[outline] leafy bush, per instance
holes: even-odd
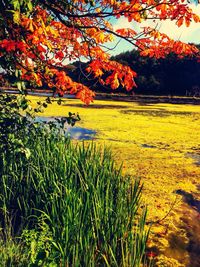
[[[31,129],[30,121],[28,117],[22,116],[21,112],[31,108],[28,102],[24,96],[17,96],[0,94],[0,152],[12,154],[12,151],[18,152],[25,153],[28,158],[30,150],[25,148],[24,141],[25,141],[25,137]]]

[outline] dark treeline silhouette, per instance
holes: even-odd
[[[111,58],[114,60],[129,66],[138,74],[136,79],[137,88],[130,92],[126,92],[124,88],[121,87],[116,90],[112,90],[108,85],[105,86],[99,83],[97,78],[96,80],[92,74],[88,74],[86,70],[88,63],[84,63],[76,62],[71,65],[71,68],[68,67],[66,71],[73,80],[80,82],[88,86],[95,91],[108,93],[112,92],[119,93],[136,94],[149,95],[192,96],[196,96],[200,97],[200,62],[198,62],[196,57],[189,56],[181,58],[174,54],[171,54],[164,58],[158,59],[146,57],[142,57],[137,50],[134,50],[125,52]],[[11,85],[15,84],[16,76],[8,73],[5,76],[7,77],[6,81]],[[49,88],[44,86],[40,89],[47,89]],[[1,79],[1,83],[5,83],[3,79]],[[106,73],[103,78],[104,80],[106,77]],[[28,85],[29,89],[31,86],[29,83]],[[198,45],[198,46],[200,50],[200,45]]]
[[[195,57],[189,57],[189,56],[181,58],[174,54],[170,54],[165,58],[158,59],[146,57],[142,57],[137,50],[134,50],[125,52],[111,58],[114,60],[129,66],[138,74],[136,79],[137,88],[134,88],[134,94],[155,95],[165,95],[190,96],[200,96],[200,64]],[[125,89],[121,87],[114,91],[108,86],[103,86],[84,70],[87,66],[87,63],[79,63],[77,62],[73,64],[76,68],[70,73],[71,77],[77,81],[80,81],[91,88],[96,91],[103,92],[107,92],[126,93]],[[104,79],[106,76],[104,74]],[[200,48],[200,44],[198,47]]]
[[[176,54],[171,54],[164,58],[158,59],[145,57],[141,57],[138,51],[134,50],[117,55],[113,59],[128,65],[138,73],[138,75],[136,79],[137,87],[134,91],[136,94],[167,95],[182,95],[180,96],[188,95],[192,96],[196,95],[200,96],[200,64],[195,57],[187,57],[179,58]]]

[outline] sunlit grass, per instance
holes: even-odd
[[[174,204],[171,213],[158,225],[153,228],[154,236],[153,240],[148,245],[153,247],[155,243],[159,246],[160,251],[170,257],[170,255],[180,261],[171,259],[173,266],[181,266],[181,261],[187,263],[189,258],[186,250],[179,251],[179,248],[170,248],[169,236],[173,233],[180,237],[182,242],[187,245],[189,241],[187,235],[187,230],[183,226],[181,219],[184,211],[182,211],[183,204],[182,197],[177,195],[174,191],[181,189],[189,193],[193,193],[198,198],[198,187],[200,176],[200,167],[194,164],[194,160],[187,153],[195,154],[200,153],[200,107],[196,105],[166,104],[161,103],[148,105],[140,103],[105,101],[96,101],[88,107],[84,106],[79,100],[65,100],[61,106],[54,103],[45,110],[44,116],[64,116],[68,114],[68,111],[75,112],[79,112],[82,121],[77,125],[98,131],[97,132],[95,143],[100,144],[105,144],[112,147],[115,158],[120,165],[123,161],[123,171],[134,176],[140,176],[144,184],[144,191],[143,195],[144,201],[149,205],[149,221],[156,221],[162,219]],[[37,100],[37,97],[29,97],[34,104]],[[161,262],[164,256],[160,257]]]

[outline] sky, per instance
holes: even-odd
[[[192,22],[189,27],[184,26],[178,27],[175,23],[175,22],[168,20],[170,21],[165,21],[153,23],[152,21],[146,21],[140,24],[139,26],[146,26],[157,27],[161,33],[165,33],[166,34],[171,38],[182,41],[188,43],[193,43],[200,44],[200,23],[198,23]],[[114,29],[126,28],[130,28],[137,29],[138,25],[134,23],[129,23],[127,19],[125,18],[121,18],[117,20],[116,20],[114,24]],[[132,50],[134,47],[125,41],[121,41],[117,47],[113,51],[109,52],[113,55],[128,51],[128,50]],[[194,5],[194,4],[190,6],[196,14],[200,16],[200,5]],[[113,47],[116,44],[117,40],[113,44],[109,44],[109,47]]]

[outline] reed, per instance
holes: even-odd
[[[1,243],[8,244],[12,241],[23,255],[23,263],[20,263],[20,258],[13,253],[4,260],[4,265],[8,267],[14,256],[19,262],[14,266],[24,266],[24,260],[27,260],[27,266],[92,266],[139,266],[143,264],[148,233],[145,229],[146,209],[141,210],[141,196],[142,186],[137,178],[133,183],[133,178],[122,175],[121,169],[115,166],[110,150],[106,148],[102,149],[98,147],[93,143],[84,143],[74,144],[56,131],[49,131],[34,126],[24,137],[24,144],[30,151],[30,157],[16,151],[1,153],[0,188],[0,201]]]

